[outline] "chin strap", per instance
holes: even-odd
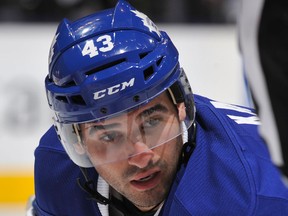
[[[85,182],[81,182],[80,178],[77,178],[77,182],[80,188],[84,191],[90,195],[89,199],[91,199],[101,204],[102,204],[106,205],[111,203],[111,200],[101,195],[97,190],[97,188],[94,181],[93,180],[89,178],[88,174],[87,169],[83,168],[84,167],[79,167],[85,179]]]

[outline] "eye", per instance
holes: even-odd
[[[154,118],[150,118],[144,121],[142,125],[141,124],[142,129],[146,130],[145,129],[153,128],[160,124],[161,120],[160,118],[152,117]]]
[[[102,143],[117,144],[123,139],[123,137],[120,132],[114,131],[110,131],[112,132],[106,132],[101,135],[100,135],[99,139]]]

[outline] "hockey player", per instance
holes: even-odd
[[[164,216],[215,215],[288,215],[288,191],[282,182],[278,171],[271,162],[265,145],[257,133],[258,119],[251,109],[222,103],[193,94],[185,73],[179,64],[177,50],[166,33],[159,30],[149,18],[124,1],[119,1],[115,8],[96,13],[73,22],[65,20],[59,25],[50,50],[49,73],[45,81],[49,105],[55,113],[55,126],[50,128],[42,138],[35,152],[35,197],[31,213],[42,216],[59,215],[79,216],[86,215]]]

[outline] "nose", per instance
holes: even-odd
[[[128,163],[131,165],[137,166],[139,168],[145,168],[149,163],[153,157],[154,156],[154,152],[150,149],[149,149],[145,143],[141,142],[137,141],[139,142],[134,143],[134,147],[135,151],[134,152],[134,156],[132,156],[129,158],[128,159]]]

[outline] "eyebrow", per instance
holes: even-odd
[[[144,117],[146,117],[156,112],[161,112],[166,113],[168,112],[168,108],[164,106],[161,104],[156,104],[156,105],[149,108],[143,111],[139,114],[138,115],[136,118],[138,119]]]
[[[141,113],[137,115],[136,119],[140,119],[144,117],[146,117],[156,112],[160,112],[167,113],[169,109],[161,104],[156,104],[156,105],[149,108],[141,112]],[[93,127],[94,130],[98,131],[110,129],[116,128],[121,126],[121,123],[117,123],[105,124],[106,125],[99,124],[99,125],[95,123],[96,124],[91,123],[87,128]]]
[[[93,127],[93,131],[94,130],[97,132],[98,131],[116,128],[120,126],[122,124],[118,123],[110,123],[112,124],[101,125],[103,124],[96,125],[98,124],[92,124],[87,127],[88,128],[89,128]]]

